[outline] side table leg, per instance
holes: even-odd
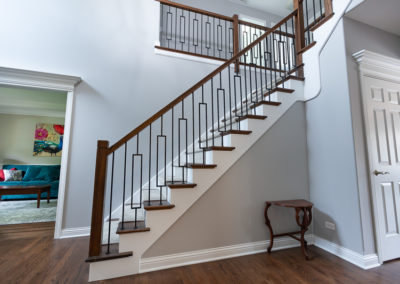
[[[273,244],[274,236],[271,224],[270,225],[270,221],[268,217],[268,209],[270,208],[271,204],[267,203],[266,205],[264,215],[265,213],[265,223],[269,229],[270,233],[270,243],[268,248],[267,249],[268,253],[271,253],[272,248]]]
[[[305,233],[308,229],[309,223],[310,225],[309,211],[304,208],[295,208],[296,212],[296,220],[298,224],[301,228],[301,246],[303,254],[304,255],[306,260],[308,260],[311,258],[310,257],[307,251],[307,243],[304,238]],[[299,213],[302,212],[303,212],[303,218],[301,223],[300,221],[300,217]]]
[[[50,201],[50,191],[47,191],[47,203],[51,202]]]

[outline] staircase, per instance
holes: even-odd
[[[295,10],[271,28],[261,27],[238,19],[236,15],[231,18],[164,0],[159,0],[161,7],[162,39],[161,49],[220,60],[224,63],[116,143],[110,147],[108,141],[98,141],[89,254],[90,270],[89,281],[105,279],[141,273],[141,256],[169,228],[244,154],[248,151],[295,102],[304,100],[303,88],[304,78],[302,54],[314,45],[312,31],[333,16],[331,0],[294,0]],[[239,50],[240,43],[244,42],[244,32],[257,35],[251,43]],[[209,31],[208,36],[196,33],[195,24]],[[217,40],[209,43],[211,33]],[[186,24],[193,26],[186,34]]]

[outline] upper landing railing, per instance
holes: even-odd
[[[156,0],[160,2],[160,27],[159,44],[156,48],[210,59],[226,61],[230,59],[249,44],[271,29],[270,28],[239,19],[238,15],[228,16],[207,11],[166,0]],[[295,8],[299,11],[302,16],[300,20],[301,26],[299,32],[305,35],[300,37],[299,50],[313,44],[313,38],[312,31],[319,26],[333,15],[332,10],[331,0],[299,0],[298,2],[294,1]],[[284,26],[279,30],[273,31],[277,40],[280,34],[283,35],[285,40],[292,41],[295,37],[295,27],[290,25],[288,27]],[[253,57],[249,58],[248,63],[260,65],[261,56],[254,52]]]

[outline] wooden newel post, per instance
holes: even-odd
[[[329,15],[333,14],[333,11],[332,0],[324,0],[325,12],[325,17],[329,16]]]
[[[299,66],[303,63],[302,54],[298,52],[305,47],[305,38],[304,19],[303,4],[303,0],[293,0],[294,2],[294,9],[297,9],[297,13],[295,17],[295,26],[296,48],[296,54],[297,66]],[[302,68],[300,68],[298,72],[298,76],[303,77],[304,73]]]
[[[239,26],[239,19],[237,14],[233,15],[233,56],[236,56],[239,52],[239,39],[240,35]],[[239,60],[236,60],[235,65],[235,72],[238,73],[239,71]]]
[[[101,251],[102,236],[103,216],[103,210],[106,180],[108,150],[109,142],[100,140],[99,139],[97,147],[97,152],[95,173],[94,188],[93,199],[92,212],[91,229],[89,249],[89,257],[96,256],[100,255]]]

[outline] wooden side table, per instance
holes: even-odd
[[[307,251],[307,243],[304,238],[305,231],[307,231],[312,219],[312,211],[313,203],[306,200],[300,199],[295,200],[269,201],[266,202],[265,213],[265,222],[269,229],[271,237],[270,242],[268,249],[268,253],[270,253],[272,248],[273,244],[274,237],[289,236],[297,240],[301,243],[302,252],[306,260],[310,259],[309,255]],[[287,233],[277,234],[274,235],[272,227],[270,221],[268,217],[268,210],[272,205],[284,207],[293,208],[295,209],[295,216],[297,224],[300,226],[300,231]],[[300,212],[304,212],[302,218],[300,218]],[[294,235],[300,234],[300,238]]]

